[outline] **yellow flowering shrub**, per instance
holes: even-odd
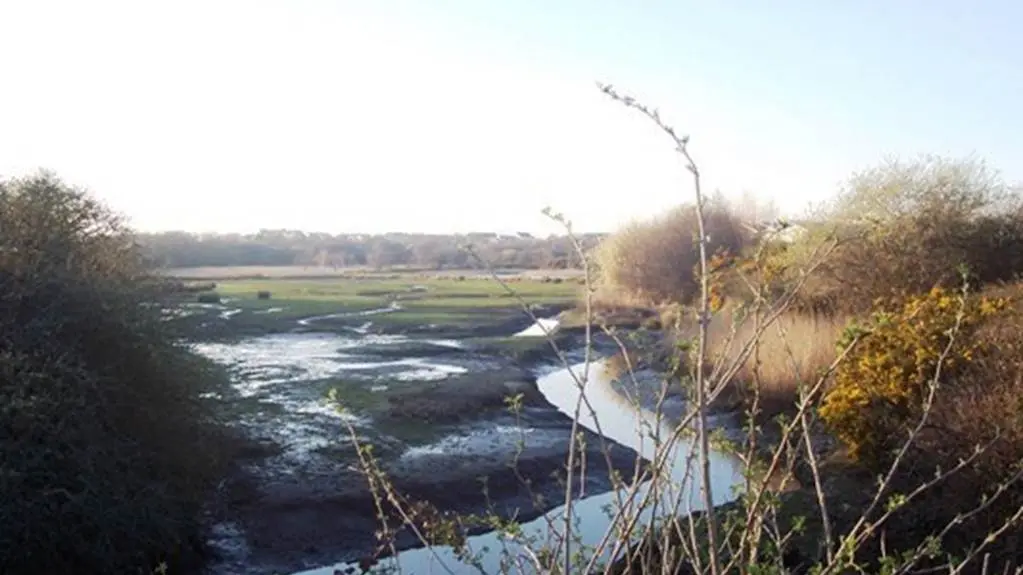
[[[727,251],[722,250],[708,257],[708,292],[709,307],[713,313],[717,313],[725,306],[727,289],[726,282],[731,266],[735,263],[735,258],[729,255]],[[700,277],[699,264],[694,268],[694,277]]]
[[[1006,303],[1003,299],[968,297],[937,287],[928,293],[906,299],[890,311],[875,312],[866,328],[852,327],[839,344],[843,349],[857,333],[863,337],[836,371],[834,383],[824,397],[820,410],[820,417],[848,448],[851,457],[864,462],[879,462],[887,450],[905,440],[906,424],[913,425],[920,414],[929,383],[933,380],[960,314],[961,320],[952,345],[941,366],[943,381],[968,365],[984,343],[974,336],[985,318],[1004,308]]]

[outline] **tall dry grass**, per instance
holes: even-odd
[[[810,384],[835,361],[838,353],[836,342],[849,321],[847,317],[831,317],[820,314],[815,315],[791,311],[780,316],[772,326],[758,338],[758,351],[745,360],[731,383],[731,390],[723,399],[736,406],[748,407],[757,394],[761,416],[770,417],[795,408],[800,384]],[[742,344],[755,336],[756,324],[749,320],[737,322],[734,310],[727,310],[712,319],[708,335],[708,349],[712,360],[722,357],[729,363],[737,360]]]

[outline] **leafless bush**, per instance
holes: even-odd
[[[655,304],[669,302],[692,302],[698,297],[699,287],[697,267],[699,263],[699,219],[696,206],[687,204],[678,207],[665,214],[647,220],[630,223],[603,241],[597,249],[595,261],[599,271],[600,297],[607,301]],[[741,224],[739,218],[731,213],[726,206],[719,202],[704,207],[705,231],[711,239],[706,248],[709,254],[722,253],[737,255],[748,245],[750,233]]]
[[[953,288],[959,280],[958,266],[968,266],[975,282],[984,283],[1013,279],[1023,270],[1023,199],[993,171],[975,159],[954,160],[929,156],[913,161],[888,161],[877,167],[854,175],[834,201],[819,209],[807,225],[814,230],[784,254],[784,258],[798,261],[825,234],[837,234],[847,239],[823,265],[808,286],[806,300],[827,301],[847,311],[861,313],[871,308],[878,298],[891,299],[925,291],[936,285]]]

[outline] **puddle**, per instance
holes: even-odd
[[[247,572],[245,563],[250,551],[242,530],[235,522],[223,522],[213,526],[208,543],[219,553],[220,565],[217,571],[220,575],[241,575]]]
[[[342,356],[342,361],[336,365],[339,372],[358,371],[379,371],[379,376],[402,381],[433,381],[445,379],[453,375],[467,374],[468,369],[461,366],[442,364],[430,361],[424,358],[413,358],[388,361],[363,362],[353,361],[355,356],[346,357]],[[410,369],[393,369],[395,368],[412,368]]]
[[[447,339],[425,339],[420,341],[424,343],[440,347],[446,347],[456,349],[467,349],[463,342],[457,340]]]
[[[183,307],[176,307],[172,308],[165,308],[160,310],[162,321],[169,321],[177,319],[182,319],[197,315],[202,312],[201,310],[185,308]]]
[[[534,324],[523,330],[515,334],[514,337],[543,337],[548,333],[552,333],[558,328],[560,321],[555,317],[551,318],[538,318]]]
[[[405,461],[436,455],[464,454],[471,457],[486,457],[491,455],[512,453],[517,449],[548,448],[565,445],[570,435],[570,430],[551,430],[547,433],[536,433],[534,428],[509,425],[489,425],[446,436],[442,439],[430,444],[409,448],[401,457]]]
[[[348,329],[353,332],[361,334],[366,334],[372,325],[373,325],[371,321],[368,321],[360,326],[354,327],[349,327]]]
[[[386,307],[350,312],[342,312],[305,318],[297,321],[298,325],[308,327],[314,323],[326,320],[339,319],[368,316],[394,312],[402,309],[398,302],[393,302]]]
[[[390,387],[386,382],[434,381],[461,374],[486,364],[470,358],[460,358],[460,365],[435,361],[428,357],[375,358],[371,355],[373,348],[386,350],[392,346],[423,343],[429,346],[460,347],[459,342],[443,340],[413,340],[404,336],[348,333],[280,333],[228,342],[191,343],[193,350],[226,367],[231,373],[233,394],[212,394],[207,397],[228,402],[228,408],[238,410],[233,423],[259,442],[273,441],[281,451],[245,465],[253,477],[276,484],[284,481],[301,485],[310,477],[337,476],[339,467],[346,464],[336,453],[348,449],[349,423],[361,433],[370,431],[372,422],[365,414],[337,411],[325,399],[340,378],[371,393],[386,392]],[[221,560],[210,566],[210,572],[220,575],[245,572],[244,567],[245,536],[234,524],[216,525],[210,544],[223,551]],[[491,430],[489,436],[485,431],[473,432],[437,447],[450,455],[453,450],[466,449],[480,452],[501,447],[494,439],[508,434]]]
[[[340,361],[339,349],[352,347],[356,344],[350,339],[332,334],[276,334],[230,343],[202,343],[192,346],[197,352],[231,369],[235,377],[233,387],[244,397],[256,396],[264,389],[297,380],[318,380],[330,378],[338,373]],[[301,394],[302,385],[287,385],[292,392]]]

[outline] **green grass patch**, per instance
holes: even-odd
[[[483,337],[467,338],[465,341],[466,345],[470,346],[474,349],[482,351],[495,352],[511,352],[515,353],[538,349],[551,346],[545,337],[515,337],[511,336],[505,337],[501,337]]]
[[[456,308],[422,308],[420,309],[405,309],[397,313],[377,315],[373,317],[374,324],[398,325],[410,326],[415,325],[425,326],[429,325],[459,327],[469,327],[489,323],[501,319],[507,315],[496,316],[492,313],[483,313],[467,311]]]
[[[362,311],[382,307],[387,304],[372,302],[347,302],[343,304],[336,301],[326,300],[283,299],[272,300],[240,299],[228,302],[225,306],[239,308],[272,321],[283,319],[295,319],[313,316],[349,311]],[[283,308],[278,311],[268,312],[266,311],[275,308]]]
[[[346,281],[268,280],[244,280],[238,281],[224,282],[218,285],[217,291],[223,296],[237,298],[234,303],[252,302],[262,308],[271,307],[280,307],[285,304],[295,305],[296,302],[318,302],[322,305],[354,310],[386,306],[387,300],[385,296],[371,296],[361,295]],[[260,300],[256,298],[260,291],[268,291],[271,295],[270,299]]]
[[[386,435],[408,446],[428,444],[441,438],[447,433],[447,427],[430,422],[407,418],[389,418],[385,416],[389,403],[389,398],[406,393],[421,386],[423,382],[394,382],[383,376],[379,381],[339,380],[331,382],[329,386],[333,392],[328,393],[335,398],[338,405],[343,406],[343,410],[358,415],[370,416],[375,420],[373,430],[362,430],[363,433],[376,433]],[[388,389],[377,391],[371,390],[376,385],[386,385]]]
[[[363,311],[382,308],[396,301],[401,307],[401,311],[373,316],[372,321],[377,326],[391,326],[400,329],[422,326],[435,326],[440,329],[471,329],[503,321],[521,314],[522,302],[495,281],[488,279],[423,278],[410,276],[397,279],[389,278],[246,279],[217,282],[216,292],[224,298],[231,298],[224,305],[229,308],[242,308],[243,312],[230,318],[230,324],[236,331],[245,332],[262,329],[271,329],[302,318],[338,313]],[[562,304],[575,301],[579,286],[571,283],[558,283],[519,279],[510,284],[527,304]],[[330,325],[348,324],[365,321],[361,318],[339,318]],[[260,292],[270,292],[270,299],[259,299]],[[220,311],[204,312],[204,316],[220,315]]]
[[[333,301],[345,305],[375,305],[384,304],[392,298],[427,302],[432,300],[443,301],[458,301],[468,305],[472,302],[500,302],[481,305],[508,305],[504,300],[514,300],[501,285],[492,280],[480,279],[467,279],[463,281],[447,278],[365,279],[345,278],[308,280],[304,279],[271,279],[226,281],[218,283],[217,290],[221,295],[246,299],[255,299],[258,291],[268,291],[272,294],[269,302],[277,300],[310,300]],[[578,294],[579,286],[568,283],[556,283],[522,280],[510,284],[515,291],[530,303],[553,303],[573,300]]]
[[[226,297],[238,298],[228,304],[250,310],[262,310],[283,306],[285,311],[272,314],[281,317],[297,317],[343,311],[357,311],[383,307],[397,299],[404,310],[400,313],[389,315],[385,321],[403,323],[429,323],[462,325],[479,322],[480,316],[473,311],[484,310],[486,314],[497,309],[507,309],[509,313],[516,313],[521,306],[520,302],[495,281],[480,279],[459,280],[444,278],[428,279],[412,278],[396,280],[339,278],[310,280],[302,279],[242,280],[221,282],[217,287],[217,292]],[[528,304],[564,303],[574,301],[579,286],[563,283],[559,284],[536,281],[518,281],[511,285]],[[272,297],[267,300],[256,299],[259,291],[269,291]]]

